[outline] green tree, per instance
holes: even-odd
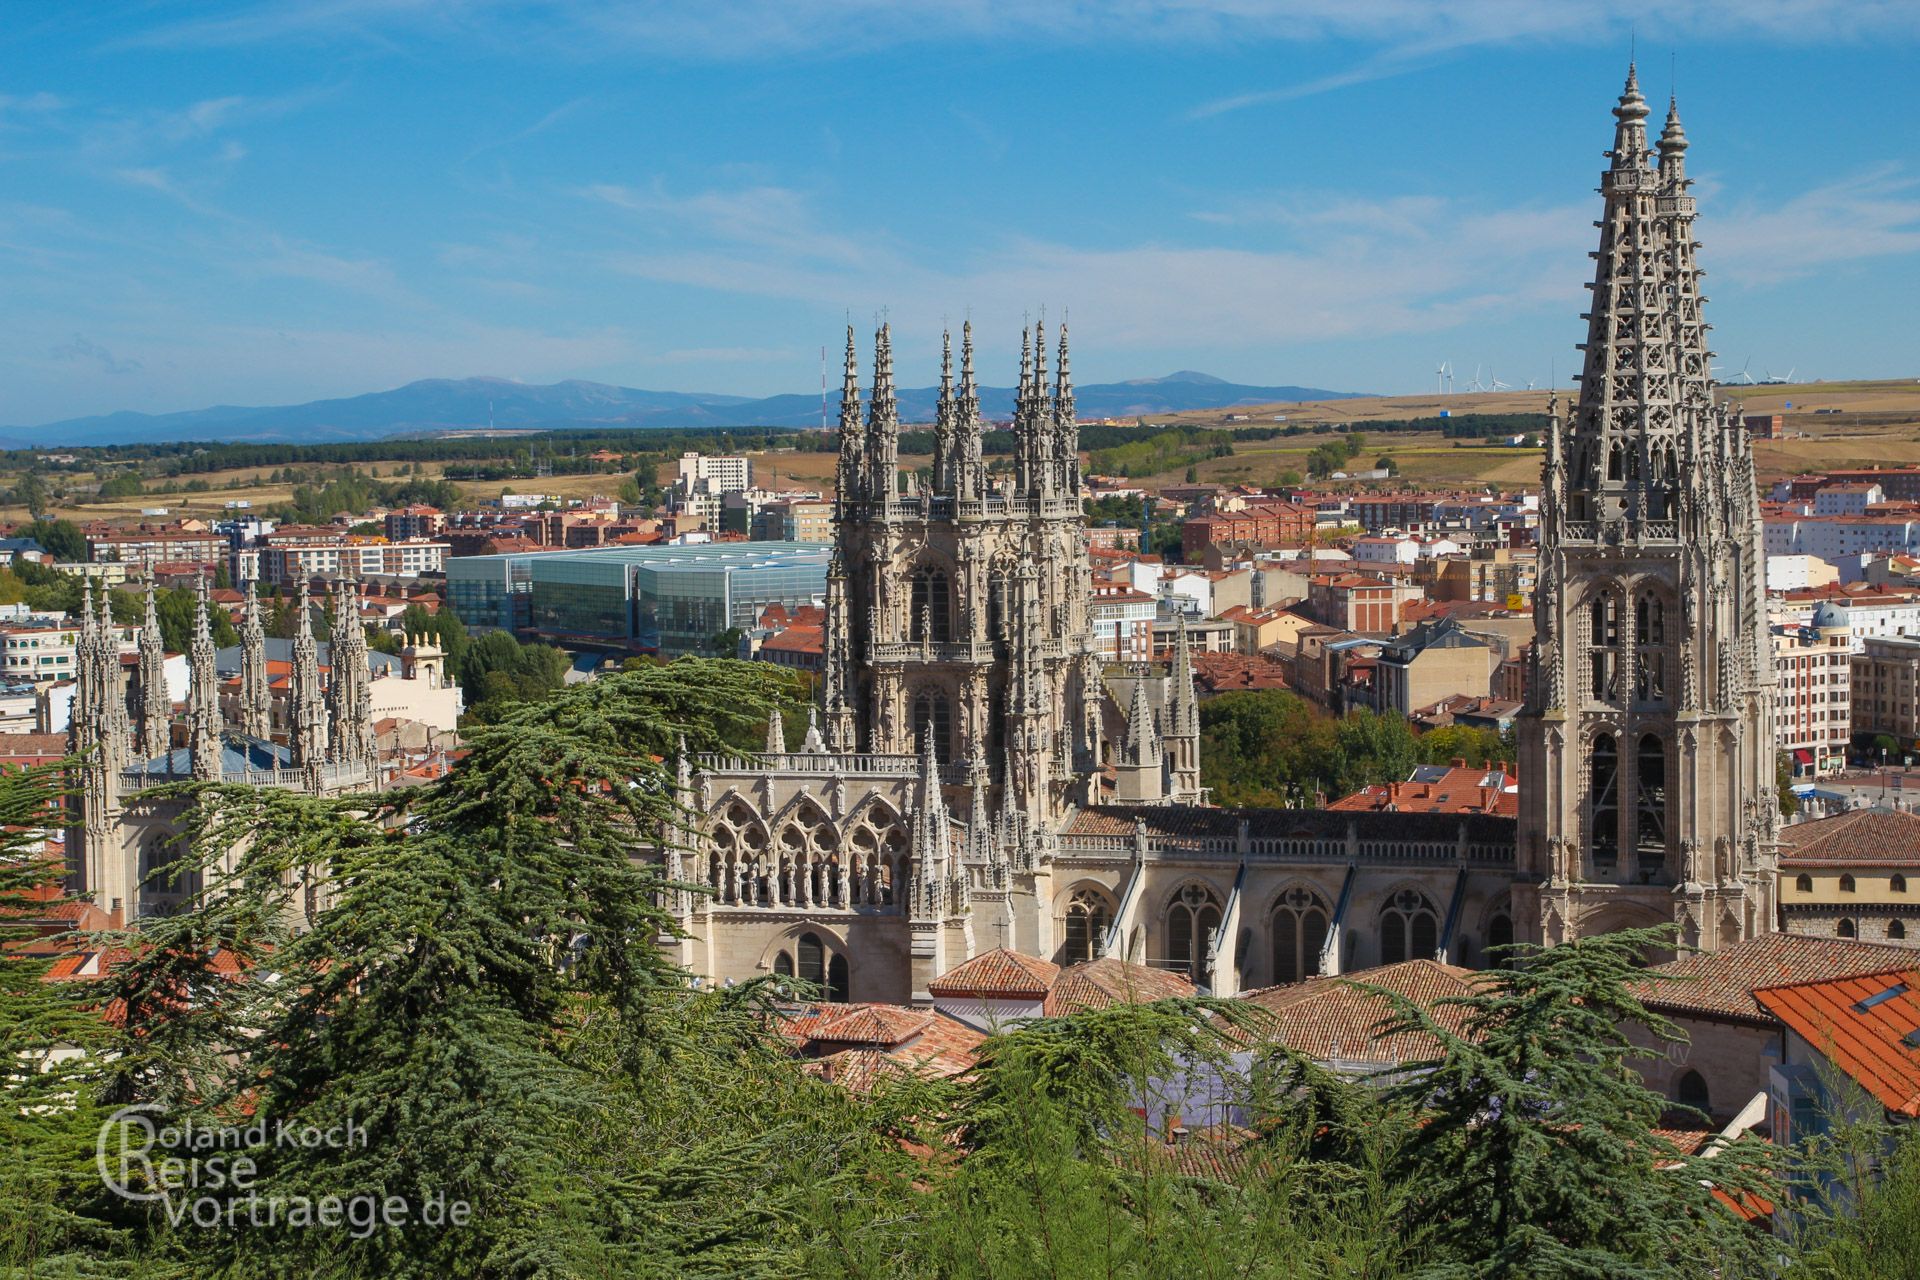
[[[1377,459],[1374,465],[1376,470],[1384,471],[1390,477],[1395,477],[1399,475],[1399,465],[1392,457],[1384,455]]]
[[[1365,450],[1366,438],[1365,434],[1357,431],[1347,433],[1344,440],[1344,448],[1346,456],[1351,459],[1359,456]]]
[[[73,521],[65,519],[36,519],[30,530],[30,535],[41,547],[58,561],[68,563],[79,563],[87,560],[87,544],[84,536]]]
[[[1637,1023],[1663,1044],[1682,1040],[1680,1029],[1631,994],[1645,974],[1641,956],[1672,946],[1672,928],[1619,931],[1548,949],[1524,949],[1524,962],[1473,994],[1446,1001],[1463,1019],[1457,1032],[1405,998],[1378,988],[1396,1010],[1380,1034],[1422,1033],[1439,1046],[1433,1058],[1410,1065],[1386,1098],[1419,1121],[1395,1162],[1397,1179],[1420,1192],[1409,1224],[1450,1261],[1433,1274],[1549,1280],[1596,1277],[1673,1278],[1762,1275],[1772,1247],[1715,1199],[1711,1188],[1774,1195],[1765,1144],[1744,1137],[1708,1159],[1682,1153],[1658,1129],[1669,1102],[1646,1086],[1633,1063],[1662,1053],[1631,1044],[1625,1028]]]
[[[53,959],[21,945],[44,937],[42,923],[59,918],[65,869],[42,845],[40,832],[63,825],[63,764],[0,771],[0,1058],[13,1068],[0,1076],[0,1139],[7,1154],[0,1162],[0,1271],[9,1274],[82,1274],[94,1269],[87,1259],[112,1252],[116,1234],[106,1212],[111,1209],[94,1163],[95,1138],[101,1118],[87,1056],[103,1047],[109,1034],[96,1009],[76,999],[73,985],[45,981]]]
[[[45,482],[36,471],[29,470],[22,473],[11,495],[12,502],[26,508],[31,516],[37,520],[43,516],[48,506],[49,496]]]

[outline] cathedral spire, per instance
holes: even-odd
[[[934,734],[930,726],[924,737],[917,801],[912,832],[912,852],[911,915],[917,919],[940,919],[944,914],[945,869],[950,857],[950,823],[942,792]]]
[[[955,488],[959,497],[979,499],[985,496],[985,477],[982,453],[983,435],[979,394],[975,378],[973,332],[971,320],[963,323],[960,382],[956,412],[958,441],[956,447],[958,479]]]
[[[1169,734],[1176,736],[1197,736],[1199,730],[1197,700],[1186,619],[1184,612],[1178,616],[1174,656],[1170,678]]]
[[[311,610],[307,577],[302,573],[297,584],[295,634],[293,639],[290,684],[290,742],[294,764],[308,771],[310,782],[317,786],[327,747],[327,727],[315,637],[312,629]]]
[[[1644,169],[1647,153],[1645,122],[1651,112],[1639,89],[1636,66],[1630,63],[1628,76],[1620,98],[1613,111],[1617,121],[1614,145],[1611,155],[1614,170]]]
[[[932,489],[935,494],[952,494],[956,487],[956,456],[958,413],[954,393],[951,331],[943,331],[942,342],[941,376],[935,415],[935,448],[932,469]]]
[[[216,654],[210,621],[207,581],[203,573],[196,580],[195,625],[190,654],[190,677],[187,720],[193,778],[200,781],[218,781],[221,777],[221,720]]]
[[[1159,768],[1161,761],[1160,738],[1158,725],[1147,693],[1147,677],[1136,674],[1128,715],[1124,763],[1131,766]]]
[[[364,627],[360,619],[357,582],[345,579],[335,586],[329,651],[328,710],[331,717],[332,754],[339,764],[356,768],[370,768],[374,755],[371,714],[370,664]]]
[[[1684,165],[1685,153],[1689,145],[1677,108],[1677,98],[1670,98],[1669,110],[1659,142],[1660,171],[1669,183],[1685,183]]]
[[[139,751],[144,758],[155,759],[171,752],[170,720],[172,705],[166,682],[164,647],[153,581],[149,580],[144,593],[144,618],[138,641],[137,685],[140,697],[139,732]]]
[[[764,750],[767,755],[785,754],[786,750],[784,724],[782,714],[777,706],[770,711],[767,724]]]
[[[858,725],[855,702],[854,667],[856,656],[844,543],[837,543],[830,557],[825,594],[824,677],[820,696],[826,716],[826,744],[835,752],[857,751]],[[843,524],[841,536],[844,540],[847,525]]]
[[[241,636],[240,710],[242,731],[247,737],[270,741],[272,730],[272,707],[265,648],[265,632],[260,613],[257,591],[250,585],[246,590]]]
[[[864,432],[862,422],[854,328],[850,323],[847,327],[843,379],[839,418],[838,462],[836,476],[836,497],[842,510],[863,499]]]
[[[899,426],[898,407],[895,389],[889,324],[883,322],[876,331],[872,396],[867,422],[868,501],[879,503],[891,503],[898,489],[898,458]]]

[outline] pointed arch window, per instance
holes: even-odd
[[[911,639],[915,642],[923,641],[944,642],[950,639],[951,597],[947,573],[937,565],[923,565],[914,571],[911,578],[911,615],[909,622]]]
[[[1663,601],[1652,592],[1644,592],[1637,598],[1635,612],[1635,641],[1634,699],[1639,702],[1662,702],[1666,696],[1665,610]]]
[[[1617,865],[1619,853],[1619,755],[1615,740],[1610,734],[1601,733],[1593,741],[1590,760],[1591,780],[1591,802],[1589,844],[1594,870],[1601,874],[1611,874]]]
[[[957,759],[952,747],[952,718],[951,703],[944,693],[937,691],[924,691],[915,698],[913,710],[913,751],[923,750],[930,732],[939,758],[942,762],[951,762]]]
[[[1320,973],[1321,957],[1327,935],[1329,915],[1324,902],[1309,890],[1296,886],[1283,894],[1273,913],[1271,933],[1274,951],[1273,980],[1276,984],[1292,983]]]
[[[1197,984],[1205,984],[1208,978],[1206,963],[1222,918],[1220,906],[1214,894],[1204,886],[1195,884],[1182,889],[1167,909],[1168,940],[1167,957],[1170,967],[1184,973]]]
[[[1513,923],[1510,916],[1503,912],[1493,917],[1488,926],[1486,943],[1489,953],[1489,963],[1498,968],[1506,968],[1514,962],[1511,954],[1503,954],[1497,949],[1511,946],[1514,941]]]
[[[1677,1080],[1675,1088],[1675,1099],[1680,1105],[1705,1114],[1710,1112],[1710,1093],[1706,1082],[1697,1070],[1688,1070]]]
[[[1592,666],[1592,695],[1596,700],[1611,701],[1618,697],[1618,663],[1620,640],[1620,604],[1612,593],[1605,591],[1593,600],[1590,606],[1590,643]]]
[[[1381,964],[1391,964],[1413,959],[1433,959],[1438,951],[1438,918],[1432,903],[1420,892],[1408,889],[1395,894],[1380,916]]]
[[[1111,923],[1111,909],[1105,897],[1092,889],[1078,889],[1071,896],[1066,910],[1062,964],[1073,964],[1092,960]]]
[[[1656,736],[1648,733],[1640,739],[1636,758],[1635,851],[1640,878],[1645,882],[1667,874],[1667,765],[1665,744]]]

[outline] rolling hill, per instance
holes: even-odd
[[[163,414],[124,412],[0,429],[0,446],[41,448],[182,441],[323,443],[482,428],[555,429],[590,427],[689,428],[735,426],[805,427],[820,422],[821,399],[815,394],[784,394],[758,399],[730,395],[652,391],[578,380],[541,385],[488,377],[419,380],[394,389],[350,397],[271,407],[221,406]],[[1343,398],[1349,394],[1308,387],[1241,385],[1193,371],[1180,371],[1164,377],[1076,387],[1077,408],[1082,418],[1127,417],[1270,403]],[[900,390],[901,416],[911,423],[933,419],[937,387]],[[1002,419],[1012,413],[1014,388],[981,388],[983,414]]]

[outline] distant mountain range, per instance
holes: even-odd
[[[372,440],[402,434],[422,435],[489,427],[550,430],[575,428],[804,427],[819,424],[822,405],[817,394],[784,394],[758,399],[727,395],[652,391],[577,380],[537,386],[494,377],[420,380],[392,390],[294,405],[263,407],[224,406],[156,415],[126,411],[38,425],[0,428],[0,448],[40,448],[185,441],[301,443]],[[1360,394],[1297,386],[1249,386],[1189,370],[1164,377],[1076,387],[1076,405],[1082,418],[1125,417],[1278,402],[1343,398]],[[938,388],[902,389],[898,394],[903,421],[926,422],[933,418]],[[1014,388],[981,388],[982,412],[991,419],[1012,415]]]

